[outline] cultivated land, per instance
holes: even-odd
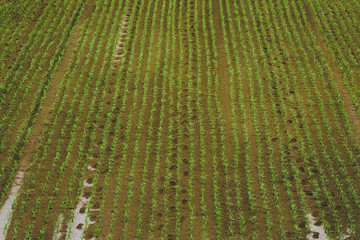
[[[101,1],[69,0],[0,0],[0,239],[293,239],[360,239],[360,3],[355,0],[202,0],[167,1],[163,0],[105,0]]]

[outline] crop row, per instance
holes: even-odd
[[[3,24],[0,28],[0,32],[2,32],[2,35],[0,39],[0,44],[2,51],[0,58],[1,65],[0,68],[1,72],[4,72],[6,64],[4,60],[6,59],[11,61],[10,58],[15,52],[15,50],[22,46],[20,41],[27,36],[26,32],[31,30],[33,21],[36,21],[36,15],[40,14],[39,10],[44,5],[39,1],[21,1],[18,6],[13,8],[13,12],[15,12],[19,15],[21,15],[21,17],[15,20],[11,16],[6,18],[6,21],[2,21]],[[21,6],[20,4],[25,4]],[[10,68],[10,66],[7,67]]]
[[[106,70],[105,64],[109,62],[112,63],[114,59],[114,52],[112,47],[111,49],[111,43],[118,38],[117,32],[114,24],[111,29],[110,36],[107,43],[105,42],[98,46],[97,51],[99,54],[101,48],[106,45],[106,50],[101,69],[97,77],[95,93],[101,94],[100,99],[94,97],[91,102],[91,106],[87,118],[86,128],[89,132],[83,133],[82,140],[80,148],[80,154],[86,156],[86,160],[82,167],[81,172],[81,177],[79,181],[79,187],[76,196],[75,202],[78,204],[82,204],[80,200],[80,195],[84,193],[83,188],[83,183],[85,175],[88,170],[89,164],[90,156],[93,155],[94,147],[95,135],[97,127],[96,123],[99,122],[100,115],[105,110],[103,104],[107,91],[106,91],[109,87],[108,83],[111,70],[111,66]],[[118,8],[116,11],[114,19],[118,21],[123,18],[128,2],[126,1],[124,7],[123,4],[119,4]],[[72,227],[74,216],[80,214],[74,212],[76,208],[72,208],[71,215],[68,227],[68,237],[73,237],[73,233],[71,231],[75,230],[77,226]],[[106,17],[105,26],[99,38],[103,39],[107,31],[111,15],[107,14]],[[91,126],[91,115],[95,112],[97,101],[99,104],[99,109],[95,117],[95,125]],[[90,137],[89,144],[88,142],[89,149],[86,149],[85,145],[88,137]],[[114,2],[113,0],[110,7],[109,12],[113,12]],[[87,221],[84,227],[84,232],[87,227]],[[81,167],[80,163],[77,162],[77,166]],[[73,176],[74,180],[76,176],[74,171]],[[121,6],[122,8],[122,13],[120,13]],[[104,80],[100,81],[103,77],[104,75]],[[93,195],[89,196],[91,200]],[[87,216],[88,212],[87,210],[86,214]],[[107,132],[105,129],[105,133]],[[100,85],[105,84],[102,86]]]
[[[104,154],[106,149],[110,149],[110,155],[107,163],[105,163],[108,168],[107,174],[105,176],[104,182],[103,189],[107,190],[107,182],[112,171],[112,166],[114,159],[114,152],[118,143],[117,143],[120,126],[120,119],[122,119],[124,108],[126,106],[123,102],[127,100],[126,96],[123,96],[122,101],[121,108],[116,107],[115,102],[118,98],[118,91],[119,90],[115,89],[116,94],[114,95],[112,109],[111,109],[106,121],[106,125],[104,128],[104,134],[100,151],[99,161],[98,161],[91,194],[90,198],[90,202],[87,208],[87,214],[88,216],[93,204],[92,202],[95,195],[95,186],[100,185],[101,176],[99,173],[102,166],[102,162],[106,156]],[[99,208],[98,219],[99,219],[98,223],[95,227],[95,235],[98,236],[100,229],[100,225],[104,201],[102,200]],[[111,145],[111,139],[107,140],[108,135],[112,122],[115,123],[115,136]],[[119,112],[119,114],[114,120],[116,121],[111,121],[112,117],[112,112],[117,113]],[[124,61],[122,61],[118,74],[122,73],[124,66]],[[125,84],[124,89],[125,93],[127,93],[128,83],[128,79]],[[130,14],[130,25],[135,14]],[[130,55],[129,65],[131,66],[133,54]],[[124,45],[128,44],[130,39],[128,36]],[[139,7],[135,7],[138,3],[134,3],[133,11]],[[116,203],[114,203],[114,214],[116,209]],[[129,67],[126,74],[128,75],[130,71],[130,67]],[[116,192],[115,200],[118,196],[118,191]],[[111,224],[110,229],[112,229],[113,224],[111,219]],[[136,26],[137,27],[140,25],[138,20]],[[119,74],[118,79],[118,83],[121,78]],[[121,178],[121,170],[119,175]],[[103,190],[103,194],[107,193]]]
[[[161,210],[164,209],[164,217],[168,217],[169,210],[167,206],[170,199],[164,197],[163,202],[160,201],[161,197],[159,191],[162,187],[159,178],[161,171],[165,171],[164,188],[164,192],[167,193],[170,179],[173,175],[169,170],[171,166],[170,160],[171,154],[171,150],[173,147],[174,139],[173,135],[174,121],[171,117],[174,113],[173,107],[175,107],[174,98],[174,89],[175,85],[174,81],[175,59],[177,49],[176,48],[175,20],[176,4],[171,4],[168,9],[172,8],[171,14],[167,20],[168,28],[171,28],[171,43],[172,41],[171,50],[171,55],[168,55],[170,62],[168,66],[168,61],[163,62],[165,64],[163,72],[164,81],[169,80],[162,85],[162,92],[160,116],[160,123],[158,136],[156,146],[156,164],[154,170],[154,178],[152,186],[152,191],[153,191],[151,203],[152,203],[151,210],[152,210],[148,236],[152,239],[154,237],[155,225],[160,224],[159,220],[155,220],[156,212],[161,213]],[[166,146],[163,142],[162,137],[167,139],[167,153],[163,165],[161,162],[161,148]],[[164,219],[164,224],[161,230],[161,235],[165,237],[165,231],[167,227],[167,219]],[[170,40],[170,31],[169,31],[166,38],[166,45],[168,45]],[[166,87],[165,83],[167,83],[169,87],[169,92],[166,94]],[[166,138],[166,124],[168,124],[168,135]],[[166,114],[166,107],[170,108]],[[165,163],[165,169],[161,169],[164,165]],[[168,102],[168,106],[166,106],[165,102]]]
[[[106,71],[106,63],[113,60],[114,58],[113,54],[110,54],[112,51],[111,45],[115,38],[115,25],[113,25],[110,33],[110,37],[107,41],[98,41],[95,54],[95,62],[102,60],[101,68],[97,75],[95,75],[95,65],[91,65],[90,76],[94,76],[94,81],[96,81],[96,85],[90,107],[87,113],[87,120],[85,125],[81,143],[79,149],[79,157],[75,165],[71,178],[75,179],[77,175],[76,174],[77,167],[82,167],[80,174],[79,187],[75,194],[75,203],[79,201],[81,193],[84,193],[82,187],[84,175],[88,168],[88,164],[93,150],[93,143],[95,139],[96,123],[99,121],[99,117],[103,110],[103,101],[106,94],[106,90],[108,86],[109,76],[111,70],[110,66]],[[106,26],[102,28],[98,23],[96,30],[97,38],[102,39],[106,39],[104,37],[109,28],[109,22],[112,16],[104,13],[108,10],[104,7],[101,13],[103,21],[100,22]],[[73,231],[77,226],[72,227],[72,223],[75,214],[80,214],[74,212],[75,208],[72,209],[67,230],[68,237],[73,237]],[[115,1],[112,1],[108,11],[112,13],[115,11],[115,13],[114,19],[121,19],[120,14],[120,8],[123,7],[120,3],[117,9],[114,10]],[[72,187],[70,183],[67,190],[67,195],[62,202],[62,206],[65,206],[66,198],[70,195],[71,187]],[[96,105],[100,97],[99,109],[96,116],[91,116],[96,112]],[[91,149],[86,149],[85,144],[89,145]],[[105,55],[100,51],[105,48]],[[91,45],[96,42],[94,37]],[[87,227],[85,223],[84,232]],[[85,158],[83,163],[81,158]],[[80,202],[76,204],[81,204],[81,200]],[[68,221],[66,218],[64,222]],[[95,117],[95,123],[93,119]],[[86,143],[88,139],[89,143]],[[103,80],[103,75],[105,76]]]
[[[320,99],[321,95],[319,93],[316,89],[316,85],[314,80],[315,76],[308,62],[307,64],[307,68],[303,69],[302,68],[301,64],[297,59],[297,65],[302,72],[302,76],[305,76],[304,70],[309,72],[312,77],[313,80],[309,83],[313,85],[312,89],[313,88],[315,88],[315,93],[317,97],[314,101],[319,103],[321,108],[322,113],[324,113],[324,110],[322,101]],[[314,102],[311,101],[311,94],[306,82],[305,81],[306,77],[303,77],[303,82],[309,102],[309,106],[314,107]],[[305,62],[307,62],[306,59],[306,53],[302,47],[298,34],[296,37],[297,32],[293,31],[297,40],[298,46],[300,46],[301,53],[305,58]],[[313,155],[314,156],[309,156],[314,157],[317,162],[317,168],[320,173],[321,182],[324,183],[324,179],[322,175],[324,171],[320,168],[318,157]],[[314,191],[315,197],[321,190],[317,187],[319,187],[316,180],[315,179],[313,181]],[[326,185],[324,185],[324,192],[327,197],[328,200],[330,205],[332,202],[329,192],[326,187]],[[305,126],[306,132],[306,137],[307,141],[311,142],[311,138],[309,131],[308,126]],[[333,99],[332,101],[330,97],[329,99],[329,95],[327,92],[327,96],[331,104],[331,108],[334,114],[335,117],[336,115],[333,106]],[[298,53],[296,53],[297,49],[292,44],[292,49],[294,52],[296,57],[299,57]],[[318,119],[317,121],[315,117],[312,113],[312,118],[315,123],[319,124]],[[321,130],[320,129],[318,125],[315,130],[318,131],[318,135],[318,136],[322,136],[319,134]],[[303,144],[301,147],[301,153],[303,154],[305,153],[304,146]],[[327,123],[327,116],[323,115],[325,123]],[[324,144],[322,144],[323,149],[322,151],[326,154],[324,146]],[[290,37],[290,33],[286,31],[287,37]],[[328,136],[330,136],[329,127],[327,131]],[[309,176],[311,176],[310,168],[307,168],[309,172]],[[331,178],[335,178],[335,175],[332,174]],[[284,29],[287,30],[287,26],[285,24]],[[299,104],[300,107],[304,105],[303,103]],[[323,87],[325,87],[325,83],[323,80],[322,82],[324,84]],[[313,143],[310,143],[309,146],[313,146]],[[321,73],[321,68],[317,68]],[[303,156],[305,157],[305,159],[310,157],[308,156]],[[295,41],[293,40],[289,38],[289,41]],[[308,46],[312,46],[312,44],[308,44]],[[303,113],[302,111],[303,116],[305,115],[304,111]],[[310,150],[311,153],[315,150]],[[322,203],[319,200],[318,204]],[[314,113],[313,109],[311,112]],[[320,141],[322,141],[321,139],[320,137]],[[293,24],[292,22],[289,23]],[[318,197],[315,198],[319,199]],[[337,211],[332,210],[335,212]],[[336,219],[335,215],[334,218]],[[327,126],[329,125],[324,125]]]
[[[50,82],[49,81],[54,75],[60,64],[60,60],[64,53],[67,45],[69,41],[69,35],[71,35],[74,29],[74,24],[78,20],[81,13],[81,8],[77,8],[80,12],[73,11],[70,20],[72,20],[65,25],[67,31],[63,31],[60,39],[60,43],[57,47],[53,56],[46,74],[42,76],[40,86],[37,91],[30,107],[30,110],[27,117],[24,120],[16,137],[15,143],[10,147],[9,151],[9,155],[6,162],[2,165],[1,180],[6,176],[7,181],[2,193],[2,202],[7,192],[9,188],[12,180],[15,175],[18,164],[18,161],[21,157],[23,153],[24,149],[31,134],[32,127],[34,126],[37,116],[41,109],[42,104],[46,96],[46,93],[48,89],[48,85],[45,84]],[[5,174],[4,170],[11,168],[11,170]],[[82,2],[78,2],[78,7],[82,6]]]
[[[25,47],[0,84],[5,95],[0,98],[0,110],[3,114],[0,126],[2,140],[0,149],[7,157],[1,164],[0,179],[4,186],[0,206],[3,204],[29,141],[36,141],[38,137],[31,135],[37,119],[48,115],[31,158],[20,193],[13,204],[14,212],[5,227],[12,238],[35,238],[46,239],[55,234],[55,238],[107,238],[111,239],[144,238],[234,239],[241,238],[267,239],[308,238],[313,229],[309,216],[316,216],[317,224],[323,226],[328,237],[357,236],[360,207],[359,185],[359,147],[353,121],[348,115],[347,96],[354,102],[359,94],[355,76],[357,40],[354,36],[358,29],[355,8],[343,15],[345,7],[327,1],[261,0],[233,1],[124,1],[107,0],[103,3],[66,0],[50,3],[35,29]],[[48,114],[43,112],[43,102],[55,77],[57,90]],[[66,72],[58,71],[66,49],[76,42],[69,39],[78,40],[66,64]],[[340,26],[351,32],[350,36],[341,36]],[[90,17],[79,18],[91,8]],[[320,7],[325,7],[330,14],[323,14]],[[80,32],[76,26],[79,20],[82,25]]]
[[[2,152],[8,143],[8,138],[12,130],[16,125],[16,123],[20,117],[23,112],[23,106],[26,102],[28,95],[31,91],[34,84],[36,84],[37,78],[39,77],[38,74],[41,74],[42,68],[41,64],[44,64],[47,55],[50,54],[51,48],[55,42],[51,42],[46,48],[46,52],[44,53],[40,62],[41,65],[36,65],[35,62],[36,59],[42,55],[38,52],[33,59],[34,60],[31,65],[26,74],[22,79],[20,83],[16,92],[12,95],[12,99],[10,103],[7,103],[6,112],[2,118],[2,123],[0,129],[1,131],[5,126],[5,131],[3,132],[3,136],[0,147],[0,152]],[[55,37],[60,31],[62,24],[59,24],[54,34]],[[32,72],[33,68],[37,69],[34,74],[31,78],[30,82],[28,82],[29,76]],[[3,98],[3,101],[0,107],[1,110],[6,102],[6,98]],[[45,81],[42,81],[38,87],[38,89],[42,89],[42,83]],[[44,41],[41,47],[44,48],[47,41]],[[66,19],[63,15],[62,22]],[[22,91],[24,86],[26,87],[25,91]],[[48,38],[52,34],[48,33]],[[46,75],[44,72],[43,79]],[[56,15],[60,17],[60,14]],[[67,9],[70,10],[70,8]]]
[[[40,145],[38,145],[36,153],[38,157],[40,157],[40,162],[36,164],[37,168],[36,173],[39,173],[43,163],[47,156],[47,150],[49,147],[52,139],[51,137],[54,133],[54,128],[56,125],[58,119],[66,100],[68,95],[65,91],[65,95],[61,102],[58,102],[59,95],[57,96],[51,111],[55,110],[55,105],[60,103],[59,108],[52,124],[50,129],[46,129],[49,133],[43,153],[41,157],[37,154],[39,154]],[[41,191],[43,195],[47,191],[48,183],[51,178],[54,168],[60,157],[59,151],[65,134],[66,134],[65,129],[69,125],[68,118],[63,126],[61,132],[61,136],[58,140],[57,153],[51,166],[52,171],[49,171],[46,177],[46,181],[41,185]],[[66,86],[66,90],[69,89],[70,83],[75,71],[76,67],[75,65],[72,72],[69,72],[70,68],[65,76],[62,79],[60,87],[61,88],[65,85],[64,80],[67,75],[68,79]],[[49,207],[47,208],[44,221],[47,222],[49,211],[47,210],[51,209],[51,204],[52,200],[50,200]],[[32,186],[34,187],[38,174],[35,174],[32,182]],[[64,166],[64,162],[60,170],[60,175],[59,179],[61,179],[65,164]],[[79,55],[76,61],[72,60],[72,64],[79,64]],[[72,128],[72,135],[74,134],[74,130],[76,127],[76,123]],[[29,230],[27,234],[30,235],[32,223],[29,226]],[[41,230],[41,238],[45,230],[45,226]],[[72,110],[71,109],[67,112],[67,116],[71,115]],[[84,45],[82,43],[79,53],[80,54],[82,49]],[[57,187],[55,186],[54,194],[56,195]],[[89,30],[86,31],[86,36],[88,36]],[[78,82],[77,87],[78,89],[80,81]],[[34,160],[39,160],[35,156]],[[34,162],[30,165],[35,165],[35,162]],[[76,87],[74,92],[77,92]],[[85,36],[84,41],[87,40]],[[31,196],[31,191],[29,192]],[[27,197],[29,197],[29,193]],[[71,147],[71,140],[70,145]]]
[[[132,122],[131,119],[133,118],[135,109],[140,109],[139,121],[136,125],[137,127],[135,144],[133,152],[134,155],[130,158],[132,164],[130,172],[128,187],[129,191],[126,200],[123,219],[124,219],[124,225],[121,231],[117,231],[118,235],[122,231],[122,238],[125,238],[127,230],[127,224],[130,220],[129,205],[133,202],[129,199],[133,199],[132,194],[133,185],[134,181],[134,172],[136,161],[137,156],[140,151],[138,147],[139,143],[139,132],[140,128],[144,126],[144,120],[143,116],[144,112],[144,106],[147,102],[147,95],[152,95],[147,92],[149,81],[148,75],[149,69],[149,65],[151,54],[148,54],[146,62],[146,71],[144,79],[144,93],[141,102],[141,106],[136,107],[136,101],[134,101],[130,110],[129,118],[127,123],[125,139],[129,139],[130,134],[130,130]],[[117,126],[115,136],[113,141],[111,145],[112,146],[112,150],[107,164],[110,168],[104,179],[103,187],[104,191],[102,201],[100,207],[98,219],[96,226],[95,233],[96,237],[100,231],[102,221],[102,212],[106,200],[105,196],[108,185],[109,177],[112,169],[112,165],[114,160],[114,153],[117,145],[119,130],[118,123]],[[140,85],[137,84],[140,82],[140,70],[144,63],[145,62],[140,62],[142,60],[144,52],[142,51],[139,56],[139,64],[137,66],[135,78],[135,89],[133,99],[135,100],[137,95],[137,91]],[[123,161],[128,158],[128,149],[127,140],[124,144],[123,154],[122,157]],[[119,193],[120,183],[122,176],[122,169],[120,169],[119,173],[116,179],[118,180],[116,185],[117,193]],[[154,24],[154,20],[156,16],[157,8],[157,4],[155,4],[153,13],[151,29],[153,29]],[[150,41],[149,45],[149,49],[151,49],[153,41],[153,30],[151,30],[149,39]],[[140,49],[143,49],[145,41],[145,33],[142,37],[141,45]],[[113,204],[117,205],[115,199],[119,199],[117,195],[115,195]],[[149,4],[146,13],[148,18],[150,6]],[[123,115],[120,114],[118,118],[119,123]],[[147,28],[147,21],[143,28]],[[121,108],[120,113],[124,113],[123,112]],[[145,164],[144,168],[148,167]],[[109,199],[110,201],[113,199]]]
[[[346,23],[343,21],[343,17],[339,16],[338,11],[344,8],[343,4],[335,4],[339,6],[333,6],[332,2],[323,1],[325,6],[321,6],[318,1],[311,1],[310,5],[316,20],[318,26],[333,58],[336,62],[344,84],[351,97],[356,110],[357,110],[359,117],[360,111],[357,99],[360,95],[360,89],[356,81],[356,75],[360,72],[357,70],[359,67],[359,62],[357,56],[359,52],[359,48],[357,47],[358,41],[356,38],[357,33],[352,23],[348,18]],[[318,10],[324,8],[329,12],[328,17],[325,16],[323,12]],[[349,34],[340,33],[340,28],[342,31],[346,30]],[[347,17],[347,14],[342,13]]]

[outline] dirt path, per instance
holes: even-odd
[[[0,212],[0,219],[7,219],[7,216],[11,216],[11,212],[12,210],[11,206],[14,202],[16,196],[21,188],[21,185],[26,173],[28,165],[31,161],[31,159],[35,152],[36,146],[42,133],[44,124],[46,120],[50,115],[50,109],[55,99],[56,94],[59,86],[69,64],[73,49],[79,36],[82,22],[80,20],[75,27],[72,37],[69,42],[68,47],[65,52],[62,62],[49,87],[42,109],[38,115],[36,122],[33,128],[32,133],[26,146],[17,172],[9,194]],[[2,232],[8,221],[0,221],[0,228]],[[5,235],[6,231],[2,233]]]

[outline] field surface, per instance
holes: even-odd
[[[109,0],[96,1],[75,0],[0,0],[0,239],[260,239],[360,239],[360,2],[356,0]]]

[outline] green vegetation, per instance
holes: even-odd
[[[360,238],[360,155],[359,60],[360,4],[353,0],[286,0],[196,1],[133,0],[77,1],[72,0],[20,1],[0,1],[0,205],[3,222],[0,226],[6,239],[302,239],[322,238],[333,239]]]

